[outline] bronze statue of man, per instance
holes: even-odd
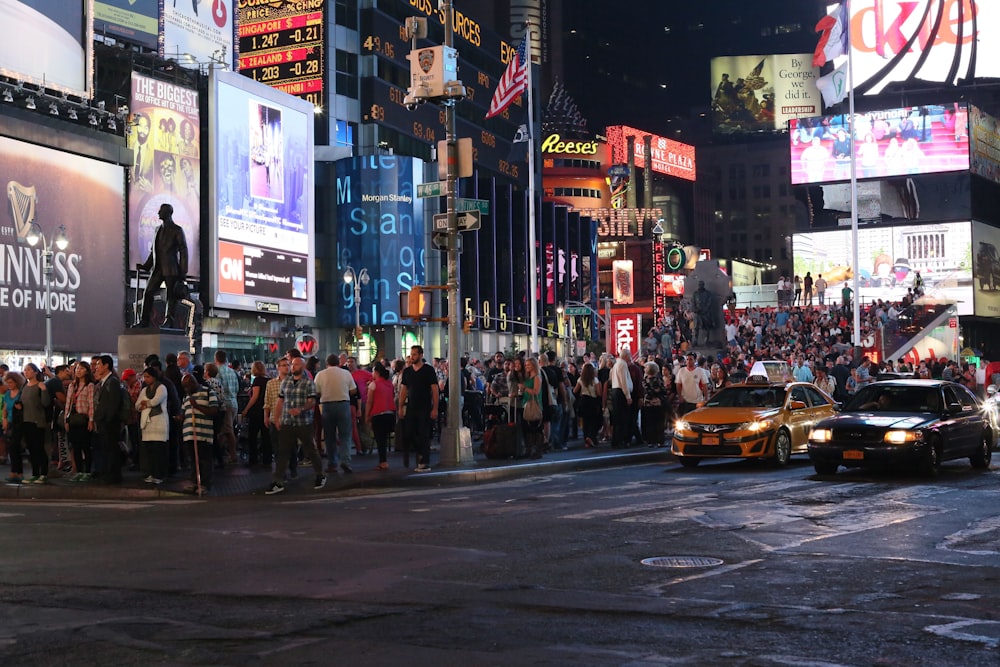
[[[188,268],[188,249],[184,230],[172,220],[173,208],[170,204],[164,203],[159,207],[158,216],[163,223],[156,230],[150,253],[144,263],[136,265],[138,270],[151,271],[143,297],[140,317],[136,327],[149,327],[153,301],[162,283],[166,284],[167,305],[164,320],[164,326],[172,326],[175,307],[178,300],[178,295],[182,292]]]

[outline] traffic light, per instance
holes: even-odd
[[[470,333],[471,329],[472,322],[468,320],[464,320],[462,325],[463,333],[468,334]]]
[[[431,291],[422,289],[416,285],[412,290],[400,292],[400,313],[402,318],[407,319],[425,319],[431,317]]]

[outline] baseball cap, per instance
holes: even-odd
[[[136,370],[129,368],[122,371],[121,378],[123,381],[131,379],[136,376]]]

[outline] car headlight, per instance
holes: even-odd
[[[809,435],[809,440],[818,443],[829,443],[832,439],[832,429],[821,428],[819,429],[813,429]]]
[[[739,430],[748,431],[756,433],[768,430],[774,427],[774,421],[766,419],[764,420],[757,420],[746,422],[741,425]]]
[[[884,441],[889,444],[899,445],[906,444],[923,440],[923,435],[921,431],[899,430],[892,430],[885,432]]]
[[[690,425],[687,421],[683,420],[677,420],[675,423],[675,431],[686,431],[686,432],[691,430]]]

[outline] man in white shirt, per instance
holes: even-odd
[[[677,389],[681,397],[681,403],[678,411],[681,416],[696,408],[698,403],[706,401],[708,385],[703,374],[696,364],[696,356],[692,353],[687,356],[687,365],[679,369],[675,378]]]
[[[631,360],[631,353],[628,347],[623,347],[620,351],[617,359],[610,371],[611,392],[610,415],[613,428],[612,439],[612,448],[622,448],[626,446],[631,433],[629,422],[631,416],[632,394],[634,388],[628,367]]]
[[[331,354],[326,359],[327,367],[316,374],[314,380],[319,396],[323,425],[323,430],[328,458],[327,472],[336,472],[338,463],[346,474],[352,472],[350,450],[352,442],[353,422],[351,414],[350,395],[358,393],[358,387],[349,370],[340,366],[338,355]]]
[[[825,305],[825,292],[828,286],[827,281],[823,277],[821,273],[817,278],[814,284],[814,289],[818,298],[819,305]]]

